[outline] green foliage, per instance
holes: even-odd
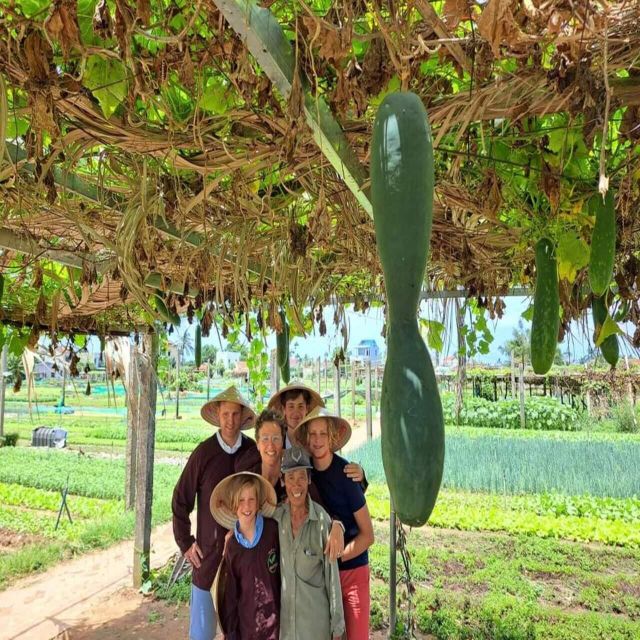
[[[110,118],[123,101],[128,92],[126,68],[119,60],[111,58],[104,58],[98,55],[89,55],[84,76],[84,82],[98,101],[105,117]]]
[[[124,488],[125,464],[123,459],[113,460],[101,459],[68,451],[52,449],[48,450],[16,448],[9,449],[3,448],[0,454],[0,482],[23,485],[48,490],[58,491],[67,486],[67,478],[70,493],[83,496],[110,499],[124,498]],[[156,496],[166,494],[168,487],[171,491],[180,473],[180,468],[169,465],[156,464],[154,470],[154,489]]]
[[[487,428],[493,428],[516,429],[520,428],[520,400],[500,400],[495,402],[481,397],[465,398],[460,417],[460,423],[469,426]],[[546,430],[572,430],[577,428],[579,415],[577,411],[553,398],[531,396],[525,399],[525,421],[527,429]],[[447,424],[455,424],[455,400],[451,394],[443,394],[442,399],[444,416]]]
[[[15,447],[19,438],[19,433],[7,433],[0,437],[0,447]]]
[[[623,402],[616,405],[613,410],[613,416],[616,426],[617,431],[624,433],[637,433],[640,429],[637,416],[633,406],[628,402]]]

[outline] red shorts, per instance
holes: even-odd
[[[369,564],[350,570],[339,570],[340,578],[347,640],[369,640],[370,591],[370,573]]]

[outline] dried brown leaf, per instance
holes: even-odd
[[[62,48],[64,59],[68,58],[73,48],[80,46],[80,32],[77,17],[77,3],[73,0],[54,0],[49,15],[44,23],[44,27],[51,38],[59,42]]]

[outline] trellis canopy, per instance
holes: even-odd
[[[96,330],[127,329],[177,311],[202,312],[205,330],[213,309],[231,314],[239,310],[260,309],[266,322],[279,329],[277,309],[284,303],[303,330],[302,306],[323,304],[332,296],[361,305],[384,298],[368,193],[369,140],[377,106],[388,91],[411,90],[421,96],[430,115],[437,161],[435,211],[427,289],[462,288],[499,314],[499,297],[512,285],[527,285],[533,276],[533,243],[546,234],[557,244],[565,324],[588,305],[585,277],[593,219],[585,204],[601,188],[615,191],[618,231],[614,295],[628,318],[638,324],[640,165],[640,5],[635,2],[512,0],[467,1],[380,0],[141,0],[0,0],[0,211],[5,320],[50,328]]]

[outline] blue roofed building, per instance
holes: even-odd
[[[372,364],[378,364],[381,360],[381,353],[376,341],[373,339],[363,339],[355,348],[352,358],[354,361],[363,362],[370,360]]]

